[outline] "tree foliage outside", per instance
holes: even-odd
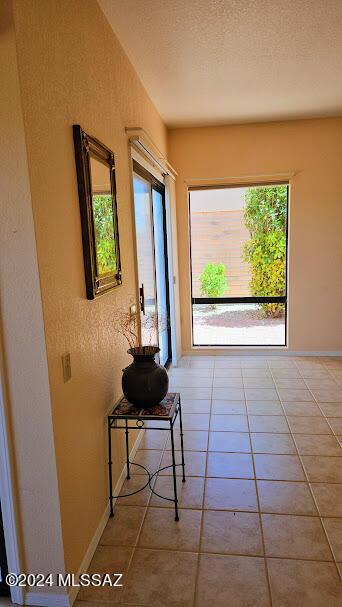
[[[93,205],[94,221],[96,244],[96,250],[97,270],[99,275],[115,272],[116,268],[116,259],[113,222],[113,213],[112,196],[109,194],[99,194],[97,195],[93,195]]]
[[[270,186],[268,187],[257,187],[247,188],[245,195],[245,203],[244,218],[246,226],[250,233],[250,239],[244,246],[243,258],[250,264],[252,275],[250,286],[252,296],[284,296],[286,291],[286,224],[287,202],[287,186]],[[261,308],[267,317],[279,317],[283,315],[284,309],[283,304],[261,304]]]
[[[209,262],[205,266],[199,278],[201,287],[201,294],[211,298],[222,297],[228,288],[228,284],[226,276],[226,269],[224,263],[214,263]]]

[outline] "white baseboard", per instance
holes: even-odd
[[[109,503],[108,503],[100,520],[97,528],[85,554],[76,576],[77,579],[81,573],[86,573],[90,564],[109,517],[110,511]],[[118,495],[126,478],[126,464],[125,464],[113,491],[113,495]],[[133,460],[139,447],[141,441],[145,431],[142,428],[139,432],[135,442],[130,452],[130,459]],[[66,607],[71,607],[76,599],[80,588],[74,587],[70,589],[68,597],[68,603]],[[40,603],[44,607],[65,607],[63,605]],[[33,604],[38,605],[38,602]]]
[[[37,606],[46,607],[70,607],[69,595],[67,592],[63,593],[43,593],[28,591],[25,595],[25,605]]]
[[[195,347],[190,350],[183,351],[182,356],[286,356],[293,357],[291,356],[326,357],[342,357],[342,351],[301,351],[289,350],[285,347],[261,348],[256,349],[256,348],[243,347],[239,348],[229,347],[215,347],[211,348],[205,347]]]

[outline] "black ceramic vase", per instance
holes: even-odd
[[[128,353],[132,355],[134,359],[132,363],[123,370],[122,383],[123,392],[128,401],[138,406],[149,407],[155,406],[161,402],[167,393],[169,381],[166,369],[154,360],[155,355],[159,352],[159,348],[152,346],[145,346],[137,348],[129,348]]]

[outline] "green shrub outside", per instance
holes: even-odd
[[[205,266],[199,278],[201,287],[201,294],[211,298],[222,297],[228,289],[228,284],[226,276],[226,269],[224,263],[214,263],[209,262]]]
[[[250,239],[244,246],[243,258],[250,264],[252,275],[250,284],[251,294],[255,296],[284,296],[286,291],[286,224],[287,202],[287,186],[249,187],[245,194],[245,201],[244,218],[246,226],[250,233]],[[275,318],[283,315],[283,304],[261,304],[260,306],[266,316]]]

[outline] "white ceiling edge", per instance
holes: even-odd
[[[184,121],[180,121],[173,123],[166,123],[167,129],[170,131],[179,129],[204,128],[231,126],[235,126],[265,124],[284,122],[290,122],[306,120],[308,121],[312,120],[342,118],[342,109],[334,111],[322,113],[322,112],[312,114],[308,113],[289,115],[289,114],[269,116],[271,115],[260,116],[256,115],[245,119],[241,118],[226,120],[228,119],[220,119],[214,120],[207,119],[205,122],[201,121],[192,121],[188,120]]]
[[[182,128],[334,117],[342,115],[342,33],[342,0],[253,0],[167,0],[97,0],[150,97],[168,128]]]

